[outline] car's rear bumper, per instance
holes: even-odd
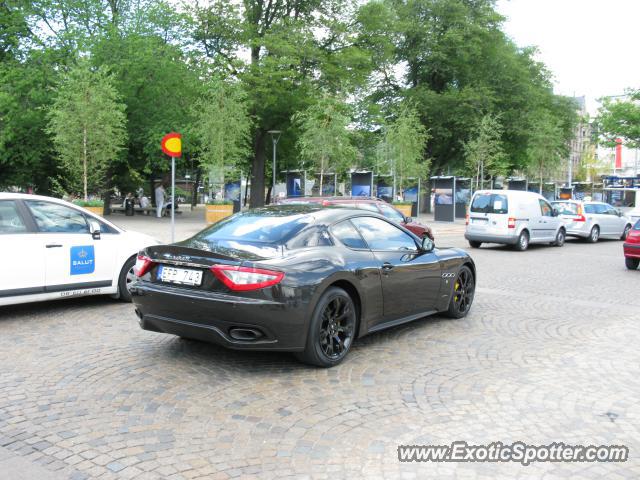
[[[640,258],[640,244],[623,243],[623,247],[624,255],[625,257],[636,258]]]
[[[518,236],[514,235],[505,235],[489,234],[466,231],[464,236],[468,240],[472,241],[476,241],[485,243],[512,244],[516,244],[518,240]]]
[[[171,334],[217,344],[233,349],[299,351],[304,349],[306,338],[305,304],[294,305],[272,301],[205,292],[143,282],[137,282],[130,289],[141,329]],[[239,331],[256,333],[255,338],[237,338]]]

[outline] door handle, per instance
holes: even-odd
[[[385,270],[392,270],[394,267],[395,266],[387,262],[386,262],[382,265],[382,269]]]
[[[62,247],[62,245],[60,244],[48,244],[47,243],[46,248],[55,248]]]

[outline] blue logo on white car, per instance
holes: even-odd
[[[95,269],[95,257],[94,246],[77,246],[71,247],[70,256],[70,275],[80,275],[93,273]]]

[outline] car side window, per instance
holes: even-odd
[[[598,213],[596,211],[595,205],[593,204],[586,204],[585,203],[584,208],[585,213],[592,214]]]
[[[399,223],[403,223],[405,220],[404,216],[399,212],[393,208],[387,205],[380,203],[379,206],[381,210],[383,215],[387,218]]]
[[[552,209],[549,203],[541,199],[539,199],[539,203],[541,211],[542,216],[552,217]]]
[[[605,205],[605,209],[606,209],[605,213],[609,215],[616,216],[617,216],[617,210],[613,207],[609,205]]]
[[[9,200],[0,201],[0,234],[11,234],[27,232],[27,228],[17,209],[15,201]]]
[[[595,210],[595,212],[593,213],[600,214],[607,214],[607,206],[602,204],[594,204]]]
[[[346,220],[338,223],[332,226],[331,229],[332,234],[341,242],[346,246],[350,248],[361,249],[366,249],[367,245],[358,231],[349,220]]]
[[[372,250],[401,251],[413,251],[417,250],[417,245],[412,237],[397,227],[381,219],[372,217],[356,217],[351,220],[361,233],[367,243]]]
[[[58,233],[89,233],[88,225],[85,216],[80,212],[67,206],[51,202],[41,201],[26,201],[27,204],[34,217],[37,227],[40,232]]]

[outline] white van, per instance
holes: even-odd
[[[565,243],[566,232],[563,222],[547,200],[542,196],[536,193],[524,191],[504,190],[482,190],[474,193],[468,213],[465,236],[471,247],[476,248],[480,247],[482,243],[495,243],[512,245],[518,250],[523,251],[527,249],[530,243],[550,243],[556,246],[561,246]]]

